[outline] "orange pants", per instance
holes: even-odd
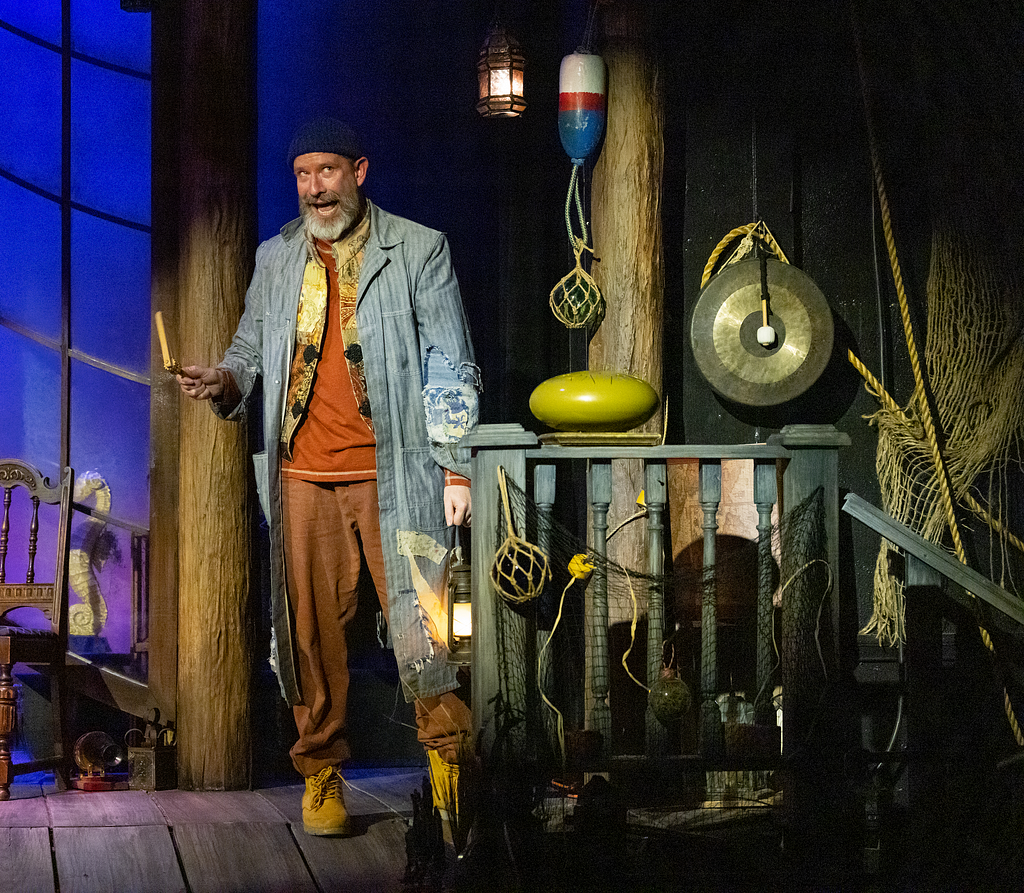
[[[283,481],[284,538],[287,591],[295,623],[295,639],[303,703],[293,708],[299,738],[289,753],[297,772],[308,778],[328,766],[339,767],[351,755],[347,735],[347,701],[349,681],[346,628],[356,613],[361,556],[366,560],[386,620],[388,616],[387,592],[380,530],[376,481],[367,481],[325,485],[285,477]],[[471,712],[454,691],[415,701],[418,738],[427,749],[439,749],[443,758],[453,762],[460,742],[471,729]]]

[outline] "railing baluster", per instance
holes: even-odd
[[[663,665],[664,621],[664,586],[660,581],[664,572],[664,528],[663,515],[667,499],[667,468],[665,462],[645,461],[645,500],[647,508],[647,530],[648,572],[652,580],[648,590],[648,644],[647,686],[651,688],[659,678]],[[659,756],[666,754],[668,741],[667,730],[648,707],[645,715],[646,751],[649,756]]]
[[[6,579],[6,560],[8,548],[10,523],[10,510],[12,499],[12,487],[6,487],[4,491],[3,510],[3,514],[2,523],[0,523],[0,584],[4,583]]]
[[[39,521],[39,512],[40,500],[37,496],[33,496],[31,501],[32,505],[32,512],[29,533],[28,558],[28,565],[26,575],[26,583],[30,584],[34,582],[35,571],[34,566],[38,545]]]
[[[551,531],[556,489],[556,465],[552,463],[537,463],[533,468],[534,498],[537,508],[537,546],[547,556],[551,556]],[[540,691],[554,702],[552,687],[554,677],[553,666],[555,661],[554,642],[549,643],[550,633],[547,627],[553,618],[549,616],[548,593],[546,589],[539,597],[538,612],[538,625],[536,635],[536,649],[538,656],[537,684]],[[550,746],[557,750],[557,721],[553,713],[542,702],[540,706],[541,724]]]
[[[699,749],[702,756],[709,758],[719,758],[724,755],[724,742],[721,715],[717,701],[718,690],[717,667],[717,610],[716,551],[717,514],[721,498],[721,460],[702,459],[699,463],[698,481],[699,487],[699,501],[703,511],[703,563],[701,617],[701,706],[699,734]]]
[[[775,709],[772,702],[772,689],[771,680],[774,663],[773,634],[772,573],[774,563],[772,553],[772,510],[777,498],[776,463],[772,461],[754,461],[753,499],[758,513],[758,574],[756,664],[757,693],[755,701],[755,722],[760,725],[775,725]]]
[[[591,583],[591,641],[589,667],[592,699],[589,728],[600,732],[602,737],[602,750],[605,755],[610,754],[611,716],[608,698],[610,683],[608,633],[608,598],[606,569],[601,568],[594,576]],[[612,469],[610,460],[593,460],[590,465],[589,482],[589,498],[592,512],[593,550],[601,558],[607,557],[607,517],[612,495]]]

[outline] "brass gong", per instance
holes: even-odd
[[[776,331],[773,342],[764,346],[757,338],[763,321],[761,259],[751,258],[728,266],[711,279],[699,295],[691,323],[691,344],[698,367],[713,389],[727,399],[749,406],[769,406],[786,402],[805,392],[819,377],[829,362],[833,344],[833,322],[829,305],[815,283],[798,268],[770,257],[766,261],[768,324]]]

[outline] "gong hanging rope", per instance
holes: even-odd
[[[768,247],[782,263],[789,264],[789,260],[763,220],[758,222],[738,226],[732,230],[721,239],[706,263],[702,274],[701,289],[703,289],[714,272],[721,256],[734,240],[742,236],[745,237],[744,241],[727,263],[731,263],[749,255],[753,249],[753,239],[758,239]]]

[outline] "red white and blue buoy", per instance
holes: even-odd
[[[560,65],[558,129],[563,147],[575,165],[581,165],[597,147],[603,134],[606,120],[606,74],[605,63],[601,56],[589,53],[575,52],[564,57]]]

